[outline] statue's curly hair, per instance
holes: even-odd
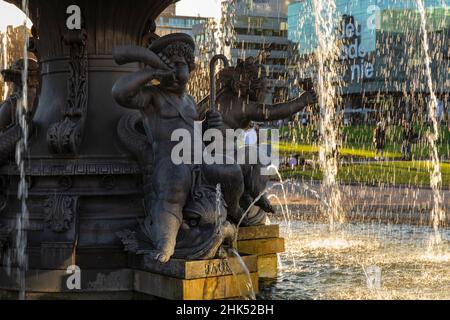
[[[257,62],[255,58],[250,57],[245,60],[239,59],[237,65],[234,67],[228,67],[220,71],[218,78],[219,84],[219,88],[222,90],[231,90],[233,93],[238,94],[242,97],[247,97],[251,100],[256,101],[258,98],[260,92],[266,90],[267,82],[267,76],[265,67]]]
[[[196,67],[195,62],[195,58],[194,49],[189,45],[184,42],[179,41],[171,44],[165,48],[162,52],[162,53],[165,57],[169,59],[175,55],[179,56],[184,57],[186,61],[188,64],[190,72],[194,71]]]

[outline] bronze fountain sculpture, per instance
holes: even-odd
[[[223,129],[247,129],[252,122],[266,122],[286,119],[303,110],[317,101],[315,90],[306,91],[299,97],[288,102],[271,105],[263,103],[267,92],[267,78],[265,66],[260,63],[261,57],[249,57],[245,60],[239,59],[236,66],[229,66],[227,62],[224,69],[218,73],[218,90],[216,90],[215,80],[211,80],[211,90],[214,103],[218,108],[223,117]],[[245,210],[256,200],[255,206],[261,210],[255,210],[244,217],[241,225],[246,226],[265,224],[267,213],[274,213],[274,210],[264,192],[270,176],[260,174],[262,164],[251,165],[245,164],[240,166],[243,173],[245,185],[243,194],[240,201],[241,207]],[[210,96],[198,103],[198,110],[201,120],[205,118],[211,109]],[[264,51],[259,54],[263,56],[268,54]]]
[[[185,92],[190,73],[195,68],[194,55],[195,45],[191,37],[185,34],[171,34],[153,42],[148,51],[140,55],[140,48],[126,47],[117,49],[114,55],[117,61],[133,62],[137,59],[150,65],[132,74],[121,77],[113,88],[113,95],[117,102],[124,107],[141,110],[143,126],[146,133],[146,140],[152,147],[152,162],[153,171],[144,176],[146,188],[145,201],[148,210],[143,229],[155,248],[155,259],[166,263],[173,255],[190,259],[214,257],[218,249],[225,238],[233,239],[234,229],[226,219],[226,214],[220,216],[221,210],[216,211],[215,186],[219,184],[223,193],[226,210],[233,215],[240,210],[238,203],[243,190],[238,186],[242,185],[242,176],[239,167],[232,165],[225,166],[189,165],[185,164],[175,165],[171,159],[171,154],[176,144],[171,138],[173,131],[184,127],[194,138],[194,123],[198,118],[195,101]],[[160,80],[159,85],[148,85],[153,80]],[[174,249],[180,246],[179,253]],[[142,165],[148,167],[148,162]],[[151,250],[146,253],[151,254]]]
[[[153,199],[146,200],[150,209],[143,228],[156,249],[156,252],[141,249],[138,237],[130,231],[120,234],[125,244],[135,252],[156,254],[155,258],[161,262],[167,262],[174,253],[177,257],[175,246],[183,246],[182,241],[176,241],[177,234],[189,244],[195,243],[193,226],[205,225],[208,215],[212,228],[216,234],[225,234],[218,241],[204,230],[195,235],[196,240],[204,244],[211,242],[208,252],[202,247],[203,256],[193,252],[187,257],[185,247],[183,258],[210,258],[215,256],[217,250],[224,239],[233,239],[234,231],[227,218],[233,223],[245,226],[263,224],[266,217],[265,213],[274,211],[264,193],[269,178],[260,174],[260,165],[228,165],[223,167],[203,165],[199,168],[172,164],[170,157],[171,150],[175,147],[175,142],[170,142],[171,134],[175,129],[186,127],[194,135],[194,121],[199,119],[197,103],[185,92],[190,73],[195,68],[194,59],[195,44],[190,36],[183,34],[171,34],[153,42],[147,52],[138,47],[122,47],[117,49],[114,55],[119,63],[139,61],[150,66],[120,79],[113,88],[113,95],[118,103],[124,107],[142,110],[142,121],[147,140],[140,138],[153,146],[153,172],[149,172],[149,177],[144,179],[151,186],[146,193],[147,199],[149,193],[153,195]],[[259,71],[262,67],[251,58],[241,62],[235,67],[229,67],[225,56],[216,56],[211,63],[211,71],[217,60],[224,60],[227,67],[220,74],[219,78],[221,90],[219,97],[204,114],[203,130],[214,129],[235,129],[244,128],[252,121],[270,121],[287,118],[315,102],[315,93],[311,91],[292,101],[272,106],[263,105],[262,100],[266,93],[265,74]],[[216,220],[214,206],[210,204],[210,213],[196,211],[193,217],[191,208],[198,199],[194,201],[187,195],[199,187],[191,183],[200,181],[193,175],[196,171],[203,175],[204,184],[211,186],[219,185],[224,192],[225,220],[219,222],[227,232],[220,232],[221,227],[211,222]],[[256,198],[260,198],[256,203],[262,210],[250,219],[243,215]],[[222,107],[220,113],[214,108],[215,102]],[[139,122],[131,118],[129,127]],[[188,219],[196,219],[200,221],[193,224]],[[152,80],[157,80],[157,85],[150,85]],[[213,81],[211,92],[215,92],[215,85]],[[210,196],[210,202],[214,203],[214,197]],[[143,163],[142,167],[148,167],[148,163]],[[237,89],[231,83],[237,83]],[[222,122],[222,114],[226,120]],[[141,152],[139,158],[144,159]],[[244,96],[239,96],[238,91]],[[160,234],[163,229],[165,234]]]
[[[170,138],[174,130],[182,128],[194,134],[196,121],[200,119],[197,104],[186,92],[186,85],[195,66],[194,59],[195,44],[189,36],[180,33],[159,38],[154,33],[154,19],[173,1],[67,0],[31,0],[29,6],[30,16],[35,25],[33,42],[38,53],[40,73],[39,90],[36,85],[35,64],[29,63],[33,68],[29,82],[31,95],[28,106],[31,129],[29,140],[28,158],[25,166],[28,183],[29,222],[26,228],[28,235],[27,249],[29,270],[64,270],[76,264],[83,270],[118,270],[130,268],[129,252],[166,264],[170,259],[208,259],[224,256],[222,245],[231,246],[236,234],[236,223],[242,219],[249,203],[265,188],[266,180],[249,167],[232,164],[223,165],[187,164],[176,165],[169,159],[174,145]],[[290,103],[263,107],[258,97],[264,93],[264,86],[255,77],[255,61],[248,60],[235,67],[227,67],[220,75],[221,90],[216,101],[220,109],[203,112],[204,129],[243,128],[251,121],[266,121],[290,116],[316,100],[314,94],[309,93]],[[15,143],[22,137],[14,125],[4,120],[11,114],[8,100],[0,110],[0,148],[0,264],[0,292],[17,292],[17,283],[10,280],[5,268],[15,267],[15,261],[6,261],[5,257],[14,252],[15,217],[21,211],[17,196],[19,172],[12,158]],[[64,14],[68,5],[79,5],[83,14],[83,21],[81,30],[65,30]],[[242,76],[250,76],[249,100],[236,94],[236,88],[242,89]],[[248,101],[249,113],[243,114],[229,106],[240,104],[242,99]],[[245,221],[244,225],[262,224],[265,216],[261,214]],[[263,197],[257,204],[265,211],[274,211],[267,199]],[[12,69],[17,73],[21,66]],[[115,21],[119,16],[121,23]]]

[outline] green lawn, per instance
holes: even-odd
[[[373,137],[372,139],[373,126],[352,126],[342,128],[342,146],[340,156],[347,158],[356,158],[361,159],[374,158]],[[318,142],[314,134],[315,128],[311,126],[292,129],[284,128],[281,131],[281,135],[287,137],[287,142],[280,143],[280,151],[282,155],[299,154],[307,159],[316,159],[319,149]],[[398,126],[389,126],[387,132],[385,155],[386,159],[401,159],[402,135],[402,129]],[[430,130],[427,126],[417,124],[414,127],[414,131],[420,138],[418,142],[412,145],[412,155],[415,160],[428,160],[430,154],[427,140],[427,136]],[[440,138],[438,142],[438,150],[439,154],[442,159],[450,159],[450,132],[447,127],[442,126],[440,130]]]
[[[420,137],[417,143],[413,144],[412,149],[413,161],[401,161],[402,129],[398,126],[388,126],[385,153],[385,157],[390,162],[364,162],[374,158],[375,154],[372,141],[373,126],[354,126],[342,128],[342,146],[339,153],[341,164],[338,171],[338,180],[343,183],[362,183],[370,185],[377,185],[381,184],[430,186],[430,155],[427,137],[430,130],[427,126],[416,124],[414,128],[415,133]],[[312,160],[317,163],[319,148],[314,126],[291,129],[285,128],[281,129],[281,135],[287,137],[287,142],[281,142],[279,148],[281,156],[299,155],[306,160]],[[444,188],[450,188],[450,166],[449,162],[450,156],[450,131],[443,125],[440,129],[440,138],[438,142],[438,152],[441,160],[448,163],[442,163],[441,168]],[[301,177],[316,180],[322,180],[322,174],[319,168],[306,165],[301,169],[293,170],[284,170],[282,174],[285,178],[292,177]]]
[[[346,164],[340,165],[338,172],[338,180],[343,183],[361,183],[371,185],[387,184],[394,185],[430,186],[430,162],[422,161],[414,161],[410,162],[404,161],[396,161],[394,162],[373,162],[357,164]],[[285,178],[303,178],[317,180],[322,180],[322,174],[318,168],[314,169],[306,165],[304,170],[300,169],[294,170],[284,170],[281,175]],[[442,162],[441,167],[443,183],[443,188],[450,188],[450,164]]]
[[[292,154],[298,154],[302,155],[305,159],[316,159],[319,152],[320,147],[316,145],[308,145],[288,143],[281,142],[279,146],[279,150],[281,154],[285,155]],[[342,148],[340,150],[340,155],[344,157],[373,159],[375,156],[375,151],[368,149]],[[384,155],[385,159],[390,159],[401,158],[401,152],[396,152],[386,151]]]

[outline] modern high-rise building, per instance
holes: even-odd
[[[414,113],[426,114],[429,91],[425,73],[426,69],[421,26],[421,16],[416,0],[335,0],[336,8],[334,12],[336,41],[339,50],[340,76],[343,81],[343,109],[361,109],[384,110],[388,116],[409,116]],[[450,86],[450,56],[449,52],[450,40],[450,0],[423,0],[425,10],[426,26],[433,84],[440,103],[444,108],[448,105]],[[301,0],[290,4],[288,10],[288,38],[298,45],[298,53],[305,62],[313,55],[318,45],[317,28],[321,28],[320,23],[316,24],[316,15],[314,7],[315,0]],[[314,68],[304,67],[310,71],[305,76],[314,77]]]
[[[244,59],[251,56],[256,58],[263,50],[267,50],[271,53],[263,62],[267,69],[269,93],[266,97],[266,103],[274,103],[285,100],[288,93],[288,86],[286,76],[289,53],[292,44],[288,41],[287,14],[287,6],[290,1],[282,0],[233,0],[233,6],[236,10],[232,13],[228,12],[226,8],[230,4],[229,0],[222,1],[223,9],[222,16],[226,18],[221,21],[227,26],[215,24],[212,18],[202,17],[190,17],[176,15],[175,5],[171,6],[156,19],[156,34],[163,36],[167,34],[179,32],[190,34],[197,43],[197,59],[202,68],[208,68],[208,60],[215,54],[221,52],[225,53],[229,56],[231,64],[236,65],[238,59]],[[222,32],[227,28],[232,29],[236,37],[233,42],[228,38],[224,40]],[[200,98],[207,93],[204,89],[196,98]],[[223,42],[230,42],[231,47]],[[225,38],[232,36],[228,33]],[[223,45],[228,47],[220,49]],[[209,86],[204,87],[209,90]]]
[[[192,29],[195,25],[202,24],[206,23],[209,18],[205,17],[201,17],[187,16],[176,15],[176,6],[177,5],[173,4],[166,9],[155,21],[157,27],[156,32],[159,36],[163,36],[168,34],[177,33],[185,33],[194,36]]]
[[[231,60],[234,65],[238,59],[244,59],[251,56],[256,57],[263,50],[270,49],[270,54],[264,62],[266,67],[269,80],[269,88],[270,92],[266,98],[266,103],[272,103],[281,101],[285,99],[287,94],[287,84],[285,77],[287,70],[287,63],[290,43],[288,39],[287,10],[287,5],[290,1],[280,0],[236,0],[235,6],[236,12],[234,28],[236,35],[236,39],[231,50]]]

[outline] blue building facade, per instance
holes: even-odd
[[[425,68],[420,15],[416,0],[335,0],[336,8],[334,15],[335,20],[336,44],[339,50],[339,74],[343,84],[342,91],[344,96],[342,109],[370,109],[375,111],[381,108],[409,113],[419,112],[426,114],[429,89],[425,80]],[[440,101],[448,107],[450,88],[450,0],[423,0],[427,24],[427,30],[432,76],[435,91]],[[297,44],[299,55],[306,61],[310,60],[317,47],[316,24],[313,0],[300,0],[290,4],[288,8],[288,39]],[[309,76],[313,79],[314,73],[310,72]]]
[[[360,28],[361,44],[368,52],[376,50],[377,33],[385,31],[391,31],[395,30],[400,32],[414,29],[419,27],[418,20],[417,4],[416,0],[335,0],[336,6],[336,11],[337,29],[341,17],[346,16],[352,16]],[[305,54],[312,53],[317,45],[317,41],[315,31],[315,15],[313,7],[313,0],[301,0],[290,4],[288,8],[288,39],[298,44],[300,53]],[[441,30],[450,27],[450,0],[423,0],[427,11],[428,25],[431,31]]]

